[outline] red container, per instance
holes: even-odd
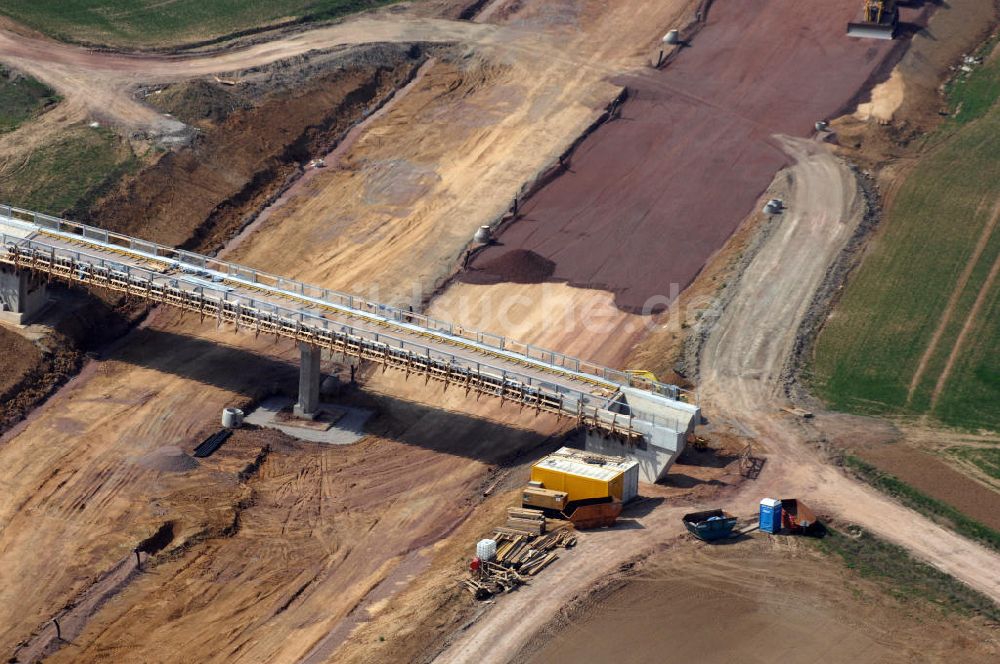
[[[481,561],[479,557],[472,557],[470,564],[470,569],[472,572],[476,572],[480,569]]]

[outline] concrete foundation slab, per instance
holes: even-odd
[[[373,414],[373,411],[341,405],[329,406],[320,403],[315,411],[321,422],[325,419],[323,410],[330,409],[332,418],[337,418],[327,426],[310,427],[297,423],[286,422],[289,409],[295,403],[291,398],[273,397],[265,400],[243,420],[247,423],[279,430],[292,437],[305,441],[338,445],[354,443],[365,435],[364,425]]]

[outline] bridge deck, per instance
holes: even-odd
[[[565,355],[396,308],[219,260],[33,212],[0,205],[0,261],[70,281],[112,289],[178,307],[253,330],[288,337],[464,387],[470,391],[489,394],[552,413],[579,418],[584,424],[629,438],[640,437],[652,424],[682,432],[689,427],[684,415],[698,409],[673,399],[678,389]],[[623,386],[638,387],[678,406],[674,422],[644,413],[642,422],[612,406]]]

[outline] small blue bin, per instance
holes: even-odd
[[[766,498],[760,501],[759,526],[761,531],[774,534],[780,532],[782,525],[782,508],[781,501],[776,499]]]

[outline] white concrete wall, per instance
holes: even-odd
[[[8,265],[0,265],[0,315],[4,321],[16,324],[22,324],[40,311],[46,305],[48,298],[45,282],[27,272],[19,271]]]
[[[607,437],[596,431],[585,433],[584,448],[588,451],[607,455],[622,456],[638,461],[639,481],[654,483],[664,477],[670,467],[684,448],[686,434],[658,428],[639,446],[631,446],[614,437]]]
[[[662,479],[685,447],[688,433],[692,432],[701,419],[701,412],[698,406],[635,388],[623,387],[619,397],[619,408],[623,411],[629,411],[638,420],[647,420],[653,423],[642,430],[643,440],[639,445],[631,446],[614,437],[606,437],[598,432],[588,432],[585,437],[585,450],[610,455],[625,456],[634,459],[639,463],[639,477],[641,481],[652,483]],[[635,427],[643,426],[636,422]]]

